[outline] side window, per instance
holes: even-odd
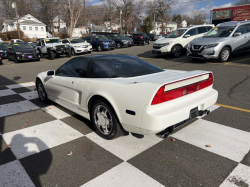
[[[205,27],[199,27],[197,28],[198,30],[198,34],[201,34],[207,32],[207,28]]]
[[[45,44],[44,40],[41,40],[41,45],[45,45]]]
[[[235,33],[240,32],[241,34],[245,34],[246,33],[245,30],[245,25],[240,25],[242,26],[239,26],[235,32]]]
[[[41,46],[41,44],[40,40],[37,40],[37,46]]]
[[[246,30],[246,33],[250,33],[250,24],[246,24],[245,26]]]
[[[196,28],[194,28],[190,30],[184,35],[188,35],[188,33],[191,37],[192,36],[196,35]]]
[[[87,69],[88,59],[84,58],[75,58],[67,62],[59,68],[57,69],[55,74],[58,76],[71,77],[82,77],[87,78]]]

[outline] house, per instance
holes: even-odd
[[[73,30],[72,37],[82,37],[83,34],[88,34],[89,34],[89,30],[87,27],[87,33],[86,32],[86,27],[84,26],[83,26],[79,28],[74,28]]]
[[[133,19],[132,24],[132,32],[139,32],[140,31],[142,26],[143,26],[145,18],[141,16],[137,16]]]
[[[60,20],[58,16],[56,16],[53,20],[54,31],[57,32],[66,32],[67,30],[66,24],[62,19],[60,16]]]
[[[42,38],[46,37],[46,25],[31,15],[29,14],[27,14],[27,15],[19,17],[18,20],[19,26],[21,31],[23,31],[24,35],[29,38]],[[4,20],[3,22],[2,29],[1,27],[2,32],[14,31],[17,30],[17,20],[15,19],[11,20]]]
[[[112,22],[112,24],[109,22],[111,21],[105,21],[104,24],[109,30],[114,31],[115,30],[116,31],[120,29],[120,24],[116,23],[117,22]],[[109,25],[111,24],[111,26]]]
[[[97,25],[91,24],[91,32],[112,32],[104,25]]]
[[[150,33],[156,33],[157,35],[161,34],[165,34],[169,32],[173,32],[172,31],[177,29],[177,23],[175,22],[169,21],[165,23],[163,23],[163,31],[162,28],[162,23],[160,22],[155,22],[155,26],[154,30],[150,31]]]
[[[177,26],[178,28],[187,27],[187,22],[188,21],[184,20],[180,22],[179,22]]]

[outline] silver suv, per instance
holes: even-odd
[[[217,59],[222,62],[226,62],[232,53],[236,53],[245,50],[250,49],[250,21],[230,21],[232,22],[227,22],[219,24],[207,33],[201,38],[194,39],[192,42],[190,42],[187,48],[187,56],[193,59]]]

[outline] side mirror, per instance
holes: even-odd
[[[50,70],[47,72],[47,76],[53,76],[55,74],[54,70]]]
[[[183,37],[186,38],[190,37],[190,34],[188,34]]]
[[[233,36],[236,37],[241,35],[241,33],[240,32],[236,32],[236,34],[235,32]]]

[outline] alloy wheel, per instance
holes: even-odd
[[[223,61],[227,61],[229,57],[230,53],[227,49],[222,52],[222,57]]]
[[[113,128],[113,124],[112,117],[110,113],[106,107],[102,105],[99,105],[95,108],[94,113],[94,122],[99,132],[104,135],[109,135],[111,132]]]
[[[43,102],[45,100],[46,96],[46,94],[43,86],[41,82],[40,83],[39,81],[37,90],[38,92],[39,97]]]
[[[181,54],[181,47],[179,46],[175,46],[172,51],[172,52],[174,56],[175,57],[179,57]]]

